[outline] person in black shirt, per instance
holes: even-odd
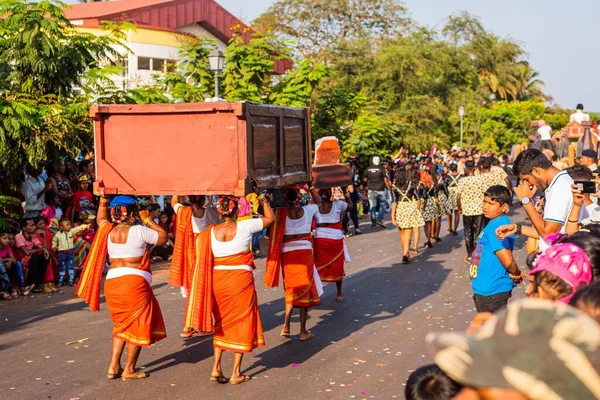
[[[390,183],[387,177],[385,169],[380,164],[380,158],[376,156],[372,158],[372,165],[365,170],[364,179],[367,184],[370,212],[372,227],[378,225],[384,228],[386,227],[383,221],[385,213],[385,208],[384,204],[385,200],[385,189],[390,189]]]
[[[410,257],[409,252],[412,232],[415,227],[418,229],[425,224],[420,212],[417,211],[421,208],[420,199],[417,188],[409,179],[409,172],[399,167],[396,172],[395,183],[392,187],[391,191],[392,201],[391,217],[393,225],[398,227],[400,231],[400,237],[403,254],[402,263],[406,264],[410,263]]]

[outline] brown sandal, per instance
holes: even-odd
[[[308,332],[308,336],[304,338],[301,338],[299,335],[298,339],[301,341],[307,341],[311,339],[315,338],[315,334],[312,332]]]
[[[125,371],[121,367],[117,373],[110,374],[112,373],[107,373],[107,378],[110,380],[117,379],[121,377],[123,372]]]
[[[217,376],[211,375],[210,377],[210,381],[216,382],[220,384],[225,384],[229,382],[230,380],[231,379],[227,378],[222,374],[221,374]]]
[[[121,377],[122,381],[128,381],[133,380],[144,379],[148,377],[150,375],[141,370],[137,370],[133,375],[128,377],[122,376]]]
[[[237,381],[230,380],[229,384],[236,385],[241,384],[247,382],[251,380],[251,377],[246,375],[241,377],[243,378],[242,379]]]

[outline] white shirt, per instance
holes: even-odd
[[[573,206],[573,198],[571,186],[574,182],[566,171],[560,171],[554,178],[545,192],[545,198],[546,200],[543,217],[544,221],[549,221],[556,222],[561,224],[560,232],[565,233],[566,222]],[[542,238],[540,238],[539,247],[540,252],[551,246]]]
[[[584,208],[582,208],[582,213],[584,209],[588,212],[585,213],[587,214],[586,218],[581,219],[581,224],[585,225],[593,223],[597,223],[600,222],[600,207],[599,205],[595,203],[590,203],[592,204],[588,205]]]
[[[538,129],[538,134],[540,135],[540,139],[543,140],[551,140],[552,132],[552,130],[550,126],[548,125],[546,125],[539,128]]]
[[[194,234],[198,234],[201,233],[209,226],[216,223],[219,215],[217,210],[210,207],[205,209],[204,215],[200,218],[195,218],[192,213],[192,229]],[[174,207],[174,211],[177,215],[179,208],[183,206],[178,203]]]
[[[25,199],[25,211],[42,211],[46,207],[45,200],[43,195],[38,198],[39,193],[44,190],[45,184],[41,177],[36,178],[29,176],[25,181],[23,185],[23,195]]]
[[[586,121],[590,121],[590,117],[589,114],[583,112],[583,110],[576,110],[576,112],[570,115],[570,122],[576,121],[577,122],[581,124],[582,122]]]

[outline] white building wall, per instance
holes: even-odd
[[[198,37],[202,37],[209,38],[215,40],[217,46],[220,51],[225,52],[228,43],[223,42],[217,38],[199,24],[190,25],[178,28],[177,30],[192,34]]]

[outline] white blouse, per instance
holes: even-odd
[[[290,219],[288,216],[286,219],[286,224],[284,232],[284,235],[290,235],[307,234],[311,233],[312,229],[312,221],[314,217],[318,212],[318,206],[315,204],[311,204],[303,207],[304,213],[302,217],[298,219]]]
[[[339,200],[335,200],[332,205],[330,212],[326,214],[323,214],[319,212],[315,215],[316,222],[319,224],[327,223],[328,224],[334,224],[340,222],[342,218],[343,213],[347,210],[348,205],[345,201]]]
[[[148,244],[155,245],[159,237],[158,232],[151,229],[145,226],[139,225],[134,225],[129,228],[128,235],[126,242],[122,244],[112,242],[109,234],[107,248],[110,259],[143,257]]]
[[[214,257],[225,257],[241,253],[249,249],[252,241],[253,234],[263,230],[263,224],[262,219],[257,218],[255,219],[249,219],[238,222],[236,234],[232,240],[228,241],[221,241],[217,240],[214,234],[214,227],[211,232],[211,244]]]
[[[194,234],[198,234],[202,232],[209,226],[216,223],[218,219],[218,211],[214,208],[209,207],[205,209],[204,215],[200,218],[195,218],[192,213],[192,229]],[[174,211],[177,215],[177,213],[182,204],[177,203],[174,207]]]

